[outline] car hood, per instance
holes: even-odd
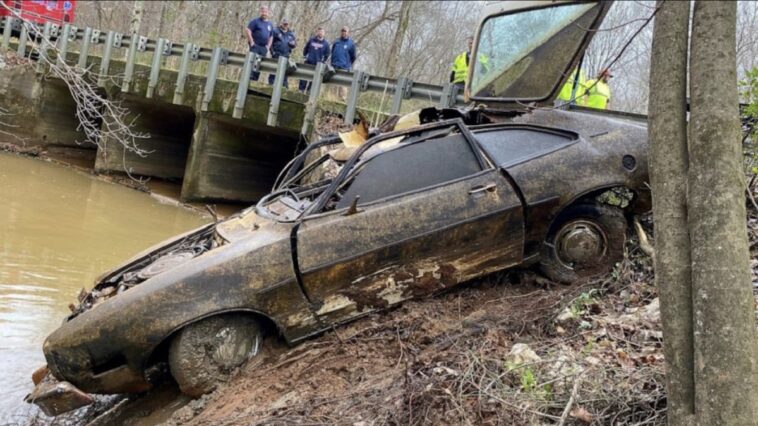
[[[558,0],[554,1],[523,1],[493,2],[485,6],[483,17],[477,32],[470,64],[465,93],[469,100],[478,101],[499,109],[522,109],[527,105],[551,105],[563,85],[567,81],[611,5],[612,2]]]
[[[163,241],[141,252],[114,269],[105,273],[96,280],[92,290],[80,293],[77,307],[73,306],[69,320],[113,297],[164,273],[186,264],[195,259],[214,252],[226,245],[240,243],[251,247],[260,247],[282,239],[288,239],[292,224],[282,224],[259,216],[251,209],[221,222],[208,224]]]

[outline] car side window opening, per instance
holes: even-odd
[[[482,129],[473,131],[478,143],[493,161],[500,167],[509,167],[556,150],[561,149],[574,143],[578,140],[578,134],[560,133],[553,131],[517,128],[494,128],[492,129]]]
[[[381,199],[444,183],[475,174],[482,170],[479,160],[464,136],[459,133],[449,136],[401,145],[391,150],[375,156],[358,165],[355,172],[347,178],[335,195],[335,201],[326,207],[339,209],[350,206],[356,196],[360,197],[358,204],[362,205]]]

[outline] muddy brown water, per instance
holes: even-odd
[[[29,418],[40,415],[34,408],[23,402],[23,397],[32,389],[31,372],[45,363],[41,349],[44,338],[59,325],[82,287],[91,288],[96,277],[142,250],[166,238],[209,222],[208,217],[183,207],[163,203],[155,197],[115,184],[99,180],[85,173],[47,161],[0,153],[0,424],[26,424]]]

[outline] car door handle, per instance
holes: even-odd
[[[469,195],[473,195],[480,194],[486,192],[493,192],[495,191],[497,186],[496,183],[487,183],[489,184],[475,186],[468,191]]]

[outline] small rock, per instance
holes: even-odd
[[[539,362],[542,360],[527,344],[519,343],[513,346],[506,359],[510,363],[516,365]]]
[[[588,356],[584,358],[584,361],[591,365],[598,365],[602,362],[599,358],[592,356]]]
[[[456,371],[447,367],[441,366],[440,367],[436,367],[432,369],[432,372],[436,374],[445,374],[453,376],[458,376],[459,373]]]
[[[556,322],[562,323],[571,320],[575,318],[575,317],[572,311],[567,307],[556,317]]]

